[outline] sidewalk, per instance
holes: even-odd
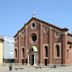
[[[0,72],[72,72],[72,66],[65,66],[61,67],[63,66],[54,68],[47,67],[44,67],[44,66],[41,68],[37,68],[33,66],[29,66],[21,65],[13,65],[12,67],[12,71],[9,71],[9,66],[6,65],[2,66],[4,65],[1,66],[0,64]],[[14,69],[17,68],[19,69]]]

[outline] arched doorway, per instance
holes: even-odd
[[[36,46],[32,46],[29,50],[29,64],[32,65],[37,65],[37,57],[38,51]]]

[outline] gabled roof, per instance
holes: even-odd
[[[47,25],[60,30],[64,31],[68,31],[68,29],[67,28],[63,28],[63,29],[56,26],[52,24],[39,19],[34,17],[32,17],[20,30],[16,33],[14,37],[16,37],[17,34],[28,25],[30,21],[35,20],[45,24],[47,24]]]

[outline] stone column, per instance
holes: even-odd
[[[29,59],[29,53],[28,56],[28,66],[30,66]]]
[[[67,52],[66,54],[67,50],[67,32],[64,32],[63,37],[63,64],[66,64],[66,59],[67,61],[66,56],[67,58]]]
[[[52,65],[52,27],[50,27],[49,32],[49,58],[48,61],[49,59],[49,64]]]
[[[37,53],[34,53],[34,66],[38,65],[37,64]]]
[[[30,66],[29,57],[29,53],[27,49],[27,65]]]
[[[34,66],[36,66],[36,53],[34,53]]]

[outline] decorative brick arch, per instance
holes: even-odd
[[[36,46],[32,46],[31,49],[30,47],[28,51],[27,49],[28,53],[28,64],[31,65],[37,65],[38,53],[37,47]]]

